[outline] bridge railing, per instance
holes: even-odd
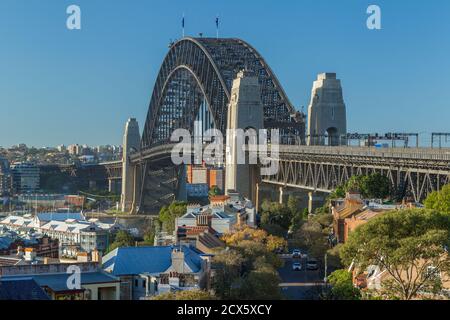
[[[285,153],[296,154],[300,153],[320,155],[331,155],[354,156],[390,158],[415,159],[429,160],[446,161],[450,161],[450,149],[415,148],[387,148],[363,147],[341,146],[336,147],[328,146],[292,146],[280,145],[279,148],[280,153]]]

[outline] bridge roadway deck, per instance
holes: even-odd
[[[279,157],[282,159],[295,156],[306,155],[336,158],[362,157],[376,159],[396,159],[426,161],[434,161],[446,163],[450,166],[450,148],[444,148],[440,149],[434,148],[386,148],[364,147],[342,146],[335,147],[327,146],[306,146],[284,145],[279,145]],[[157,146],[134,154],[130,156],[133,163],[148,159],[153,158],[165,157],[169,156],[175,144],[164,144],[166,145]],[[104,164],[107,165],[113,165],[113,162]],[[276,155],[271,155],[272,158],[276,158]],[[272,147],[269,144],[269,149]]]

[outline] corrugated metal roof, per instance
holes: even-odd
[[[57,292],[64,291],[68,291],[67,283],[67,279],[72,274],[64,273],[59,273],[57,274],[44,274],[21,276],[10,276],[2,277],[2,281],[6,280],[7,281],[19,280],[27,278],[31,278],[41,287],[49,287],[52,291]],[[97,283],[112,283],[117,282],[120,280],[112,275],[111,275],[101,271],[96,272],[87,272],[81,273],[80,282],[81,280],[81,285],[85,285]]]
[[[41,287],[37,284],[35,280],[29,277],[24,278],[7,280],[9,279],[2,278],[0,282],[0,300],[48,300],[50,299]]]
[[[79,221],[85,221],[85,218],[83,214],[78,212],[72,213],[53,213],[49,212],[51,213],[38,213],[37,216],[40,221],[66,221],[67,219],[71,219]]]
[[[173,247],[171,246],[150,246],[148,247],[123,247],[115,249],[104,257],[103,258],[103,268],[109,272],[116,276],[125,275],[134,275],[147,273],[152,274],[156,274],[164,272],[173,264],[171,259]],[[194,273],[200,271],[202,260],[199,254],[191,248],[187,246],[180,246],[185,255],[185,262]]]

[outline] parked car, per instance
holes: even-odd
[[[318,268],[318,262],[317,260],[313,258],[309,258],[306,263],[306,269],[309,270],[317,270]]]
[[[300,271],[302,268],[302,267],[300,262],[296,262],[292,264],[292,270],[296,271]]]
[[[301,253],[300,249],[294,249],[292,252],[292,258],[301,258]]]

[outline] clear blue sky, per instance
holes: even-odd
[[[215,18],[218,13],[221,18],[221,37],[241,37],[257,48],[276,73],[292,102],[297,106],[307,106],[313,81],[320,72],[336,72],[342,81],[348,116],[348,129],[352,132],[412,131],[417,132],[450,131],[450,1],[364,0],[277,0],[214,0],[170,0],[113,0],[0,0],[0,146],[24,143],[40,147],[61,144],[81,143],[94,144],[120,144],[125,121],[130,117],[137,117],[142,130],[155,78],[167,50],[168,40],[181,37],[181,15],[186,14],[186,35],[196,35],[201,31],[207,36],[215,36]],[[66,7],[71,4],[80,5],[82,12],[82,31],[66,30]],[[382,10],[382,30],[372,31],[366,28],[366,10],[369,4],[378,4]]]

